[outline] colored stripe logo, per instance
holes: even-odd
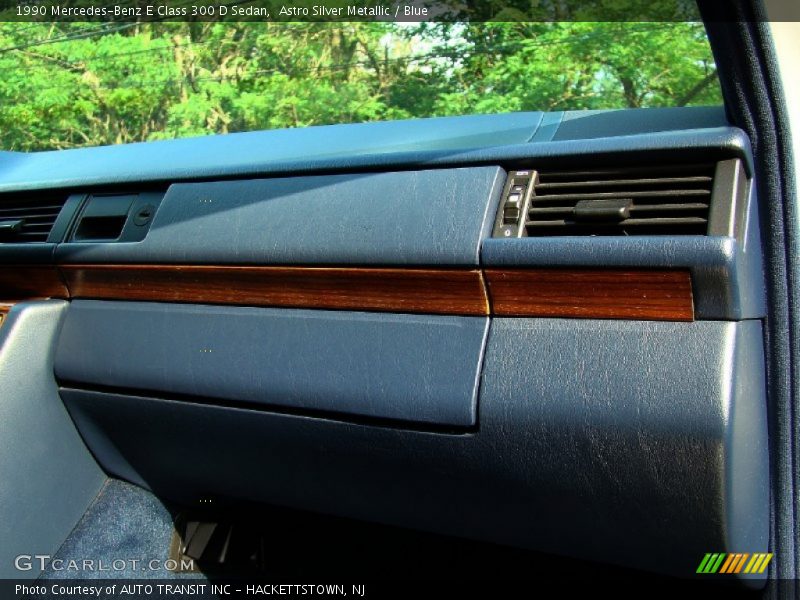
[[[699,574],[736,574],[740,573],[753,574],[762,574],[766,569],[773,556],[773,553],[706,553],[696,571]]]

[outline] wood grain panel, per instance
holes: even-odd
[[[60,266],[15,265],[0,267],[0,298],[7,302],[43,298],[86,298],[330,309],[465,315],[489,315],[485,277],[493,314],[499,316],[601,318],[689,321],[693,319],[693,302],[689,270],[599,269],[570,268],[546,269],[487,269],[484,276],[478,269],[439,269],[147,265],[68,265]]]
[[[1,326],[11,308],[13,307],[13,304],[7,303],[0,303],[0,324]]]
[[[477,270],[455,269],[340,268],[146,265],[66,265],[61,268],[72,298],[84,298],[310,308],[468,315],[488,315],[488,303],[481,272]]]
[[[578,268],[554,268],[550,269],[486,269],[485,274],[493,314],[499,316],[556,317],[693,321],[693,302],[690,275],[687,270],[584,269]]]
[[[68,291],[56,267],[44,265],[0,265],[0,297],[5,301],[29,299],[54,298],[68,298]]]

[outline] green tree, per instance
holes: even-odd
[[[0,136],[3,149],[32,150],[120,143],[238,131],[430,116],[532,110],[565,110],[721,103],[714,65],[701,24],[680,22],[612,23],[528,21],[529,17],[517,11],[521,21],[407,25],[387,23],[188,23],[62,24],[0,23]]]

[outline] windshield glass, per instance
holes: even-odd
[[[379,22],[342,23],[226,22],[160,23],[5,23],[0,24],[0,146],[6,150],[46,150],[278,128],[466,114],[722,104],[716,70],[702,24],[690,22],[399,23]]]

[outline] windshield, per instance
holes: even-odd
[[[715,66],[702,24],[689,22],[399,23],[377,22],[344,23],[222,22],[164,23],[6,23],[0,24],[0,144],[4,150],[46,150],[290,127],[468,114],[722,104]]]

